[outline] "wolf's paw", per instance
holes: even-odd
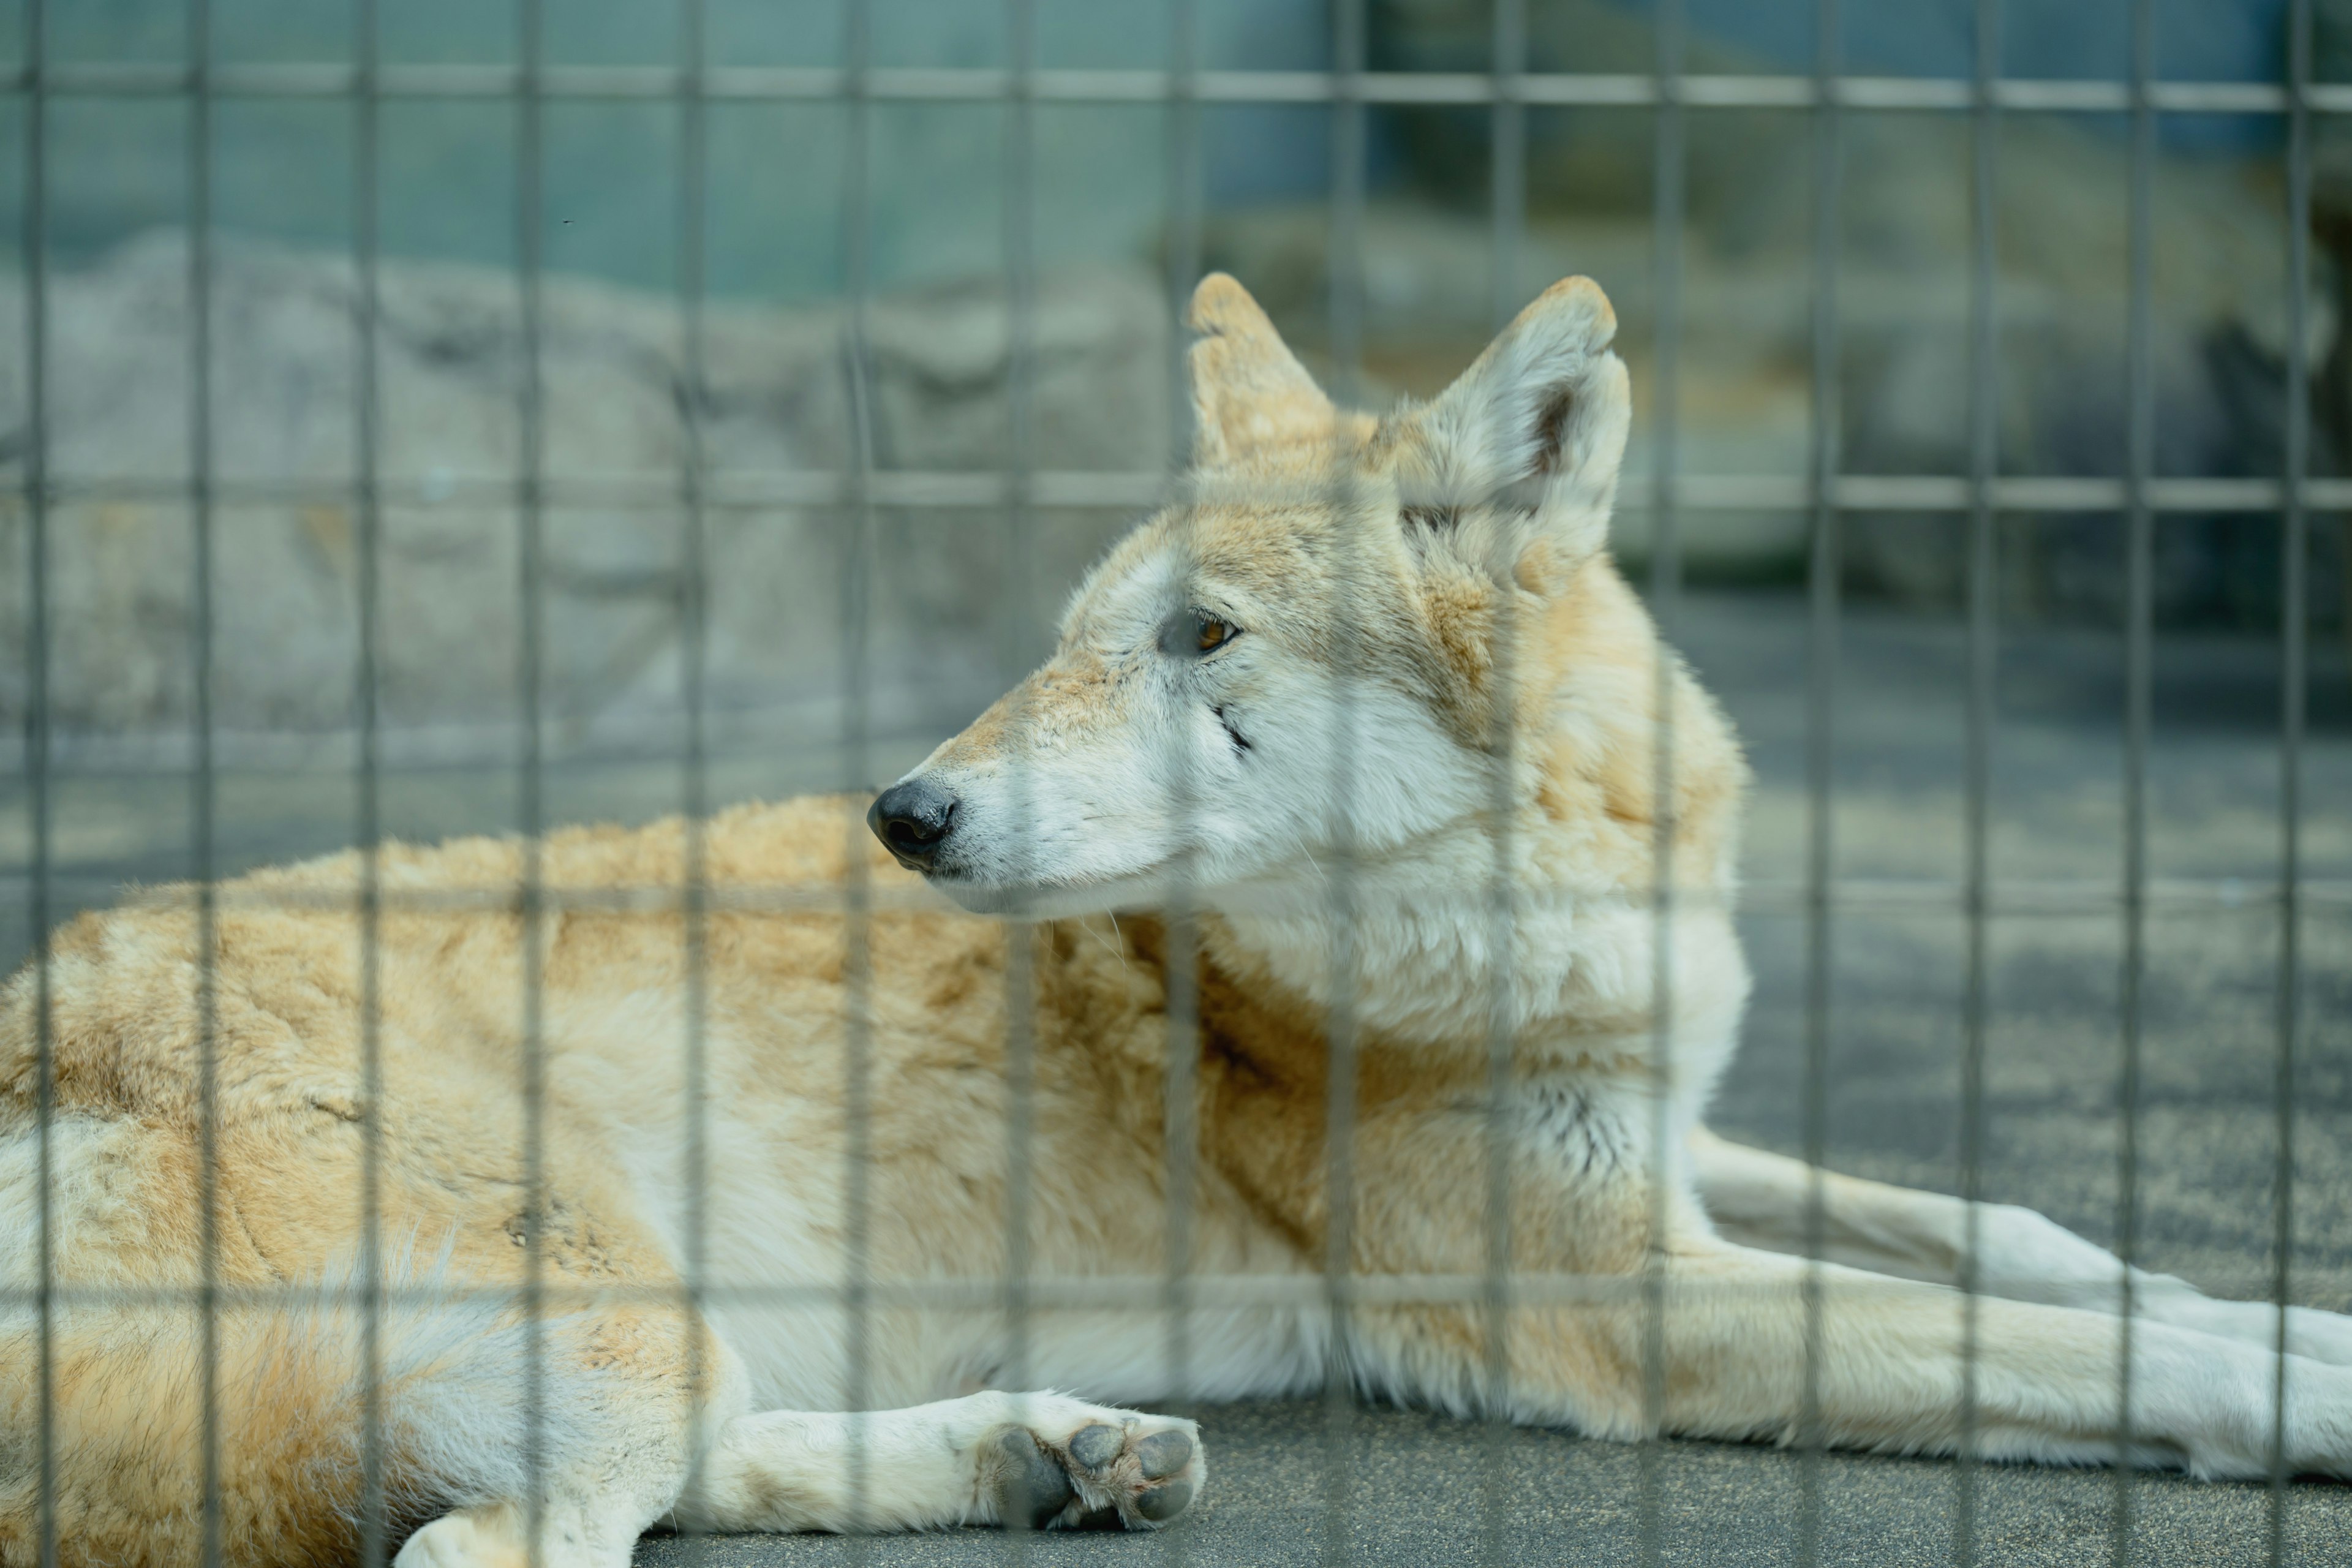
[[[1054,1396],[1033,1396],[1019,1424],[997,1427],[984,1437],[982,1460],[983,1494],[993,1498],[999,1521],[1009,1524],[1021,1520],[1036,1529],[1097,1528],[1156,1529],[1175,1520],[1195,1500],[1205,1479],[1204,1457],[1194,1422],[1085,1405]]]
[[[631,1540],[585,1530],[575,1510],[557,1506],[547,1509],[538,1552],[530,1551],[521,1509],[512,1504],[490,1504],[457,1510],[429,1522],[411,1535],[394,1556],[393,1568],[625,1568],[630,1560]]]

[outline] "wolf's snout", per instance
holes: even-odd
[[[903,866],[927,871],[951,830],[958,797],[920,778],[899,782],[878,795],[868,813],[869,826]]]

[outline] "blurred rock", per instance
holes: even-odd
[[[1686,227],[1681,267],[1677,466],[1686,473],[1801,478],[1809,457],[1818,142],[1811,110],[1703,109],[1685,115]],[[1969,471],[1972,129],[1965,114],[1848,110],[1841,115],[1841,206],[1836,257],[1842,467],[1851,473],[1958,476]],[[2000,117],[1996,158],[1999,472],[2009,476],[2119,477],[2126,470],[2129,144],[2122,116],[2010,112]],[[2276,477],[2284,458],[2288,249],[2277,128],[2249,121],[2229,138],[2189,137],[2168,118],[2153,184],[2151,306],[2157,473],[2169,477]],[[1367,229],[1366,312],[1375,369],[1420,392],[1412,342],[1451,322],[1454,355],[1484,336],[1493,311],[1486,218],[1490,113],[1482,108],[1400,107],[1377,113],[1374,132],[1413,192]],[[1528,112],[1528,223],[1515,293],[1523,298],[1568,270],[1591,272],[1612,292],[1638,384],[1652,378],[1655,260],[1650,242],[1655,116],[1646,109],[1580,108]],[[2274,515],[2165,513],[2158,531],[2158,614],[2169,621],[2276,624],[2280,533]],[[2113,622],[2123,602],[2123,528],[2116,513],[2056,513],[2004,525],[2004,612]],[[1852,518],[1843,551],[1853,587],[1912,603],[1956,605],[1962,595],[1965,519],[1948,512]],[[1371,37],[1374,65],[1391,70],[1486,70],[1492,60],[1491,11],[1481,0],[1377,0]],[[1646,73],[1654,66],[1654,19],[1602,0],[1563,0],[1529,11],[1530,68]],[[1235,214],[1212,227],[1212,252],[1242,273],[1313,281],[1286,305],[1302,324],[1322,316],[1320,229]],[[1689,511],[1682,525],[1693,569],[1721,577],[1801,570],[1802,520]],[[1694,32],[1686,62],[1694,72],[1804,73],[1811,60],[1758,54]],[[2337,522],[2314,527],[2313,611],[2332,620],[2347,591]],[[2304,315],[2315,366],[2338,334],[2337,268],[2316,265]],[[2343,471],[2352,424],[2321,418],[2313,471]],[[2321,77],[2343,80],[2352,51],[2329,43],[2330,10],[2321,7]],[[2322,127],[2316,206],[2329,209],[2328,136],[2352,133]],[[1619,542],[1638,552],[1643,519],[1629,510]],[[1445,260],[1429,227],[1456,231]],[[1637,416],[1637,445],[1658,426]]]
[[[614,712],[668,713],[678,705],[687,542],[680,478],[695,414],[708,457],[709,696],[721,709],[826,700],[841,690],[852,514],[760,500],[793,471],[844,468],[850,455],[845,317],[712,307],[707,317],[704,393],[693,410],[674,300],[609,285],[551,277],[543,284],[539,354],[544,456],[542,710],[550,721],[576,724]],[[356,285],[347,260],[222,238],[214,258],[212,447],[222,499],[214,516],[212,718],[224,731],[332,731],[353,723],[360,552],[350,486],[356,453]],[[50,703],[62,731],[140,733],[184,728],[193,719],[188,268],[184,237],[161,233],[122,247],[89,271],[54,276],[49,297]],[[515,277],[497,268],[387,260],[380,275],[381,718],[388,727],[509,723],[519,710],[522,320]],[[1049,277],[1037,290],[1029,420],[1037,468],[1157,471],[1170,444],[1167,305],[1159,285],[1140,269],[1103,268]],[[877,514],[868,645],[880,702],[952,677],[992,682],[974,644],[1024,656],[1053,609],[1011,578],[1003,508]],[[872,449],[883,468],[992,471],[1006,466],[1009,309],[999,289],[886,297],[872,307]],[[0,558],[13,584],[27,580],[21,475],[26,415],[21,279],[0,279]],[[1115,513],[1055,510],[1027,519],[1034,580],[1066,583],[1122,521]],[[0,600],[0,706],[14,725],[26,705],[26,594]]]

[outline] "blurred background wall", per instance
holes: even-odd
[[[188,470],[187,110],[183,99],[68,95],[50,107],[51,468],[64,485],[54,536],[55,717],[89,738],[178,732],[190,716],[187,510],[166,492]],[[215,719],[250,737],[329,732],[350,724],[356,547],[347,505],[318,492],[352,473],[353,112],[342,100],[224,99],[215,111],[215,419],[222,503]],[[514,714],[517,110],[506,100],[396,99],[382,108],[384,721],[418,746],[467,749]],[[677,700],[683,423],[676,103],[553,100],[544,117],[550,715],[586,745],[597,723],[669,713]],[[841,321],[845,110],[835,103],[718,102],[709,109],[706,259],[711,376],[700,418],[713,467],[711,695],[722,711],[818,715],[841,700],[845,520],[829,507],[763,499],[762,479],[848,460]],[[1151,474],[1179,437],[1171,394],[1171,115],[1162,106],[1045,103],[1035,108],[1033,253],[1039,269],[1034,460],[1045,469]],[[887,468],[982,472],[1004,462],[1010,334],[1004,289],[1009,110],[1002,104],[881,102],[871,110],[877,461]],[[1814,153],[1804,110],[1691,111],[1677,462],[1693,476],[1799,479],[1809,462]],[[1836,259],[1842,466],[1851,473],[1956,476],[1966,471],[1970,149],[1964,113],[1848,110]],[[2274,476],[2284,451],[2287,263],[2281,116],[2165,115],[2154,216],[2158,471],[2167,476]],[[2000,470],[2010,475],[2116,476],[2124,470],[2127,128],[2121,115],[2003,113],[1998,184]],[[872,620],[879,722],[936,726],[1034,658],[1075,575],[1136,509],[1115,486],[1098,506],[883,508]],[[1365,396],[1433,393],[1475,353],[1495,324],[1486,110],[1375,107],[1362,247]],[[1318,365],[1329,342],[1331,141],[1328,106],[1210,105],[1200,113],[1203,263],[1236,271]],[[1527,228],[1512,295],[1582,270],[1610,289],[1639,389],[1654,384],[1651,110],[1530,110]],[[2158,529],[2158,612],[2167,625],[2276,627],[2281,532],[2274,516],[2165,513]],[[2114,625],[2120,615],[2122,531],[2111,513],[2004,518],[2003,615]],[[2347,471],[2337,235],[2352,232],[2352,143],[2321,119],[2312,297],[2315,471]],[[2158,0],[2158,58],[2168,79],[2280,81],[2284,0]],[[2128,0],[2008,0],[2000,26],[2004,75],[2120,81],[2129,68]],[[1845,566],[1853,593],[1948,612],[1962,592],[1957,513],[1851,517]],[[1335,48],[1328,0],[1197,0],[1194,60],[1205,68],[1325,69]],[[1975,7],[1963,0],[1845,5],[1844,69],[1960,79],[1972,71]],[[1173,58],[1169,0],[1035,0],[1039,66],[1162,67]],[[1010,63],[1007,8],[973,0],[872,0],[874,65],[989,67]],[[1692,0],[1691,70],[1802,74],[1815,59],[1811,0]],[[1530,69],[1646,72],[1654,61],[1653,10],[1636,0],[1529,0]],[[1487,0],[1369,0],[1368,64],[1381,71],[1485,70],[1492,61]],[[707,56],[723,66],[841,64],[845,7],[790,0],[709,0]],[[220,64],[350,59],[349,0],[214,0],[211,57]],[[1693,578],[1790,585],[1801,574],[1809,517],[1764,506],[1682,515]],[[404,0],[380,7],[385,62],[511,63],[518,32],[512,0]],[[547,0],[551,64],[674,64],[681,16],[667,0]],[[177,62],[191,46],[178,0],[84,0],[52,8],[50,55],[60,62]],[[21,255],[0,258],[0,432],[24,426]],[[2342,536],[2326,518],[2315,529],[2311,608],[2323,628],[2343,620]],[[25,594],[0,595],[0,705],[22,712]],[[2319,75],[2352,80],[2352,40],[2323,3]],[[24,158],[0,158],[0,225],[21,231]],[[1633,485],[1618,543],[1639,564],[1649,522]],[[0,500],[0,547],[23,559],[15,486]],[[0,5],[0,53],[22,47],[21,0]],[[24,100],[0,100],[0,136],[22,147]],[[1628,473],[1647,472],[1645,410]]]

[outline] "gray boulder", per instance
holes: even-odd
[[[850,464],[847,330],[841,310],[709,309],[699,405],[688,383],[676,300],[601,283],[551,277],[543,285],[540,353],[544,430],[541,704],[557,740],[617,718],[672,716],[679,702],[688,546],[681,479],[693,416],[707,452],[708,691],[721,714],[839,701],[856,519],[809,479]],[[215,477],[212,718],[226,734],[334,732],[354,722],[360,560],[354,506],[357,289],[349,260],[223,237],[215,246],[211,419]],[[50,281],[50,702],[61,737],[183,733],[194,716],[188,272],[184,237],[162,232]],[[512,274],[468,265],[388,261],[380,268],[381,721],[394,733],[503,744],[519,710],[522,318]],[[1054,606],[1034,584],[1067,582],[1122,521],[1118,507],[1031,512],[1016,552],[1002,502],[875,512],[868,637],[877,718],[961,702],[998,676],[961,654],[980,640],[1024,658]],[[1161,470],[1171,444],[1169,335],[1165,295],[1144,270],[1106,268],[1048,277],[1037,290],[1029,385],[1032,459],[1042,469]],[[871,448],[884,468],[990,472],[1007,465],[1010,312],[1002,289],[974,288],[881,299],[870,312]],[[0,282],[0,558],[13,584],[26,585],[24,281]],[[26,710],[28,591],[0,595],[0,714],[13,727]],[[1030,580],[1008,580],[1009,563],[1025,558]]]

